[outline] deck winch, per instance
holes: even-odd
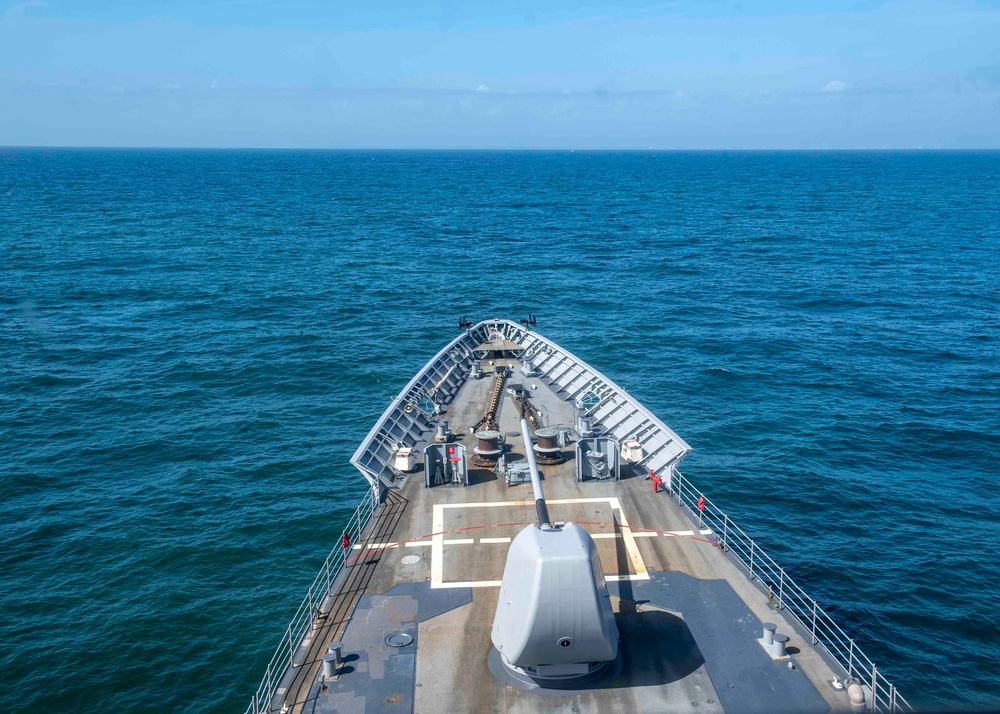
[[[502,436],[500,431],[491,429],[487,429],[474,433],[478,443],[473,450],[474,454],[470,462],[475,466],[492,469],[496,467],[498,460],[503,453],[503,446],[501,442]]]
[[[553,465],[562,463],[566,460],[560,448],[559,441],[560,433],[556,428],[541,428],[536,430],[535,435],[538,442],[532,447],[538,462],[547,465]]]

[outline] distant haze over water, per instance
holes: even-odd
[[[838,620],[910,702],[1000,708],[1000,277],[1000,152],[759,153],[134,151],[3,149],[0,153],[0,622],[3,710],[242,712],[299,602],[366,485],[347,460],[391,398],[456,331],[457,319],[538,315],[538,329],[623,385],[695,448],[681,468]]]

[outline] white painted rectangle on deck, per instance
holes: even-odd
[[[433,504],[433,534],[431,542],[431,588],[488,587],[499,587],[503,581],[444,581],[443,566],[444,545],[466,545],[475,543],[475,539],[444,539],[445,525],[445,509],[466,508],[496,508],[534,506],[534,501],[521,501]],[[552,505],[562,505],[600,503],[607,503],[617,514],[620,533],[603,533],[591,534],[594,539],[622,538],[634,573],[605,575],[607,581],[631,580],[649,580],[649,574],[635,541],[636,537],[656,537],[656,532],[632,532],[618,498],[612,497],[594,497],[593,498],[553,499],[546,502]],[[512,542],[510,537],[486,537],[478,539],[480,544],[504,544]],[[426,545],[427,540],[418,542]]]

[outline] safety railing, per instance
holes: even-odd
[[[821,647],[846,670],[848,677],[857,679],[866,690],[866,704],[872,712],[910,712],[914,709],[881,674],[876,666],[818,604],[800,588],[770,556],[723,512],[677,471],[673,475],[673,494],[681,506],[687,509],[694,522],[713,531],[724,551],[730,553],[743,566],[749,579],[758,581],[767,590],[781,612],[794,618],[816,647]]]
[[[300,645],[307,633],[312,629],[317,617],[321,613],[324,602],[331,594],[331,589],[347,558],[349,549],[339,543],[330,552],[285,631],[282,640],[268,664],[265,673],[245,714],[266,714],[272,710],[271,704],[282,681],[291,668],[301,666],[303,662],[295,660],[298,653],[301,661],[306,652],[299,653]],[[344,530],[352,544],[360,541],[360,535],[380,503],[378,485],[369,488],[349,520]]]

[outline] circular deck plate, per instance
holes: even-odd
[[[414,640],[413,636],[406,633],[395,633],[385,638],[385,643],[392,647],[403,647],[411,644]]]
[[[420,556],[414,555],[408,555],[401,558],[400,561],[403,564],[410,565],[418,563],[421,560]]]

